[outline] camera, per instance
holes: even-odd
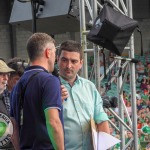
[[[103,107],[106,108],[116,108],[118,105],[117,100],[118,102],[118,98],[115,96],[110,97],[108,96],[102,96],[103,103]]]

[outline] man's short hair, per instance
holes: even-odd
[[[76,41],[70,40],[66,40],[68,41],[63,42],[60,47],[58,51],[58,56],[60,56],[62,51],[65,50],[63,51],[74,52],[78,52],[80,55],[80,59],[83,59],[82,48],[80,43]]]
[[[31,62],[38,58],[38,57],[42,56],[44,48],[46,45],[46,44],[51,43],[55,43],[54,39],[52,37],[45,33],[35,33],[28,39],[27,44],[27,50],[29,57],[29,58]]]

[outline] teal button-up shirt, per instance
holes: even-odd
[[[103,103],[101,97],[94,84],[90,81],[81,77],[77,76],[77,79],[72,87],[68,84],[68,82],[61,78],[61,83],[67,88],[69,95],[69,96],[66,101],[63,102],[63,114],[64,120],[65,140],[65,144],[66,150],[93,150],[92,143],[90,120],[92,116],[93,117],[96,123],[101,123],[100,122],[108,120],[107,114],[104,112],[103,107]]]

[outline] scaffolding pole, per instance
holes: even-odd
[[[130,78],[131,82],[130,83],[131,94],[132,110],[133,111],[132,120],[133,124],[132,122],[133,133],[134,132],[133,136],[134,140],[134,149],[137,150],[138,150],[138,138],[137,123],[137,117],[136,110],[137,112],[136,105],[136,90],[135,75],[135,65],[134,63],[130,63],[130,72],[131,70]],[[130,49],[129,54],[130,58],[134,58],[134,37],[132,34],[130,41]],[[132,0],[128,0],[127,2],[128,10],[128,14],[130,18],[133,18],[133,14],[132,11],[133,13],[132,6]]]
[[[89,16],[91,16],[91,22],[93,23],[97,16],[98,9],[98,7],[100,11],[102,7],[102,4],[97,0],[79,0],[80,22],[80,32],[81,42],[83,49],[84,53],[92,52],[93,50],[94,56],[94,67],[95,79],[95,83],[97,88],[101,93],[100,87],[100,83],[104,76],[100,77],[99,57],[99,48],[97,45],[93,44],[93,48],[89,50],[87,49],[86,36],[89,31],[86,31],[86,17],[85,8],[87,9],[88,7],[89,11]],[[135,74],[135,64],[131,62],[128,62],[130,67],[129,66],[130,72],[130,84],[131,94],[132,114],[132,123],[130,123],[133,135],[133,140],[130,141],[130,143],[125,144],[124,130],[125,128],[121,125],[120,124],[121,138],[121,149],[126,149],[131,142],[132,142],[134,147],[134,150],[138,150],[138,143],[137,124],[136,104],[136,93]],[[133,17],[132,10],[132,0],[125,0],[126,4],[125,5],[124,0],[104,0],[108,2],[115,8],[113,9],[115,9],[126,15],[127,15],[131,18]],[[122,89],[124,82],[122,82],[122,76],[119,76],[117,82],[118,95],[119,105],[119,117],[117,117],[122,119],[123,120],[119,121],[123,123],[124,121],[124,112],[127,110],[123,104]],[[129,58],[134,58],[134,41],[133,34],[130,40],[128,48],[129,52]],[[84,63],[84,67],[85,65],[87,69],[87,55],[84,56],[86,56],[86,60]],[[87,76],[88,78],[87,71],[84,71],[84,75],[87,79]],[[118,68],[121,64],[120,60],[117,60]],[[85,5],[86,2],[86,7]]]
[[[85,15],[85,9],[84,11],[85,7],[85,1],[83,0],[79,0],[79,4],[80,8],[79,10],[80,16],[80,20],[83,20],[81,21],[80,22],[80,34],[82,49],[84,62],[82,72],[83,73],[82,76],[87,79],[88,79],[88,71],[87,67],[88,69],[87,60],[87,53],[83,51],[86,49],[87,49],[86,35],[84,33],[86,30]]]

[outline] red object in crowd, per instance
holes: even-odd
[[[142,127],[142,123],[138,123],[137,125],[137,129],[141,129]]]

